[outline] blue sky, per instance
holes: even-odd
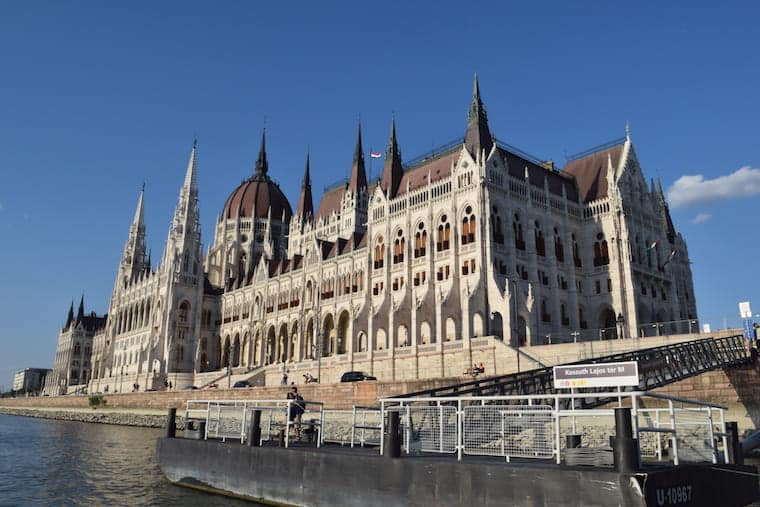
[[[463,134],[473,75],[477,70],[493,133],[502,140],[564,166],[565,156],[621,136],[628,121],[645,175],[660,178],[676,203],[672,216],[689,243],[700,318],[716,327],[739,324],[737,301],[750,300],[760,314],[757,260],[760,189],[760,144],[758,140],[760,57],[756,28],[760,8],[754,3],[722,5],[694,2],[627,3],[601,2],[437,2],[423,8],[410,2],[386,2],[360,7],[354,2],[289,2],[287,8],[273,8],[261,2],[34,2],[0,3],[0,347],[0,385],[9,386],[13,370],[52,365],[57,337],[70,303],[84,293],[87,309],[105,313],[141,183],[146,182],[146,223],[154,260],[160,258],[193,137],[198,136],[200,195],[204,244],[212,240],[213,223],[228,194],[251,173],[265,121],[270,171],[292,203],[296,201],[306,153],[310,149],[316,200],[323,187],[349,174],[357,121],[361,118],[366,150],[385,148],[391,115],[395,111],[401,150],[407,160]]]

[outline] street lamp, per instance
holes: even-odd
[[[573,343],[577,343],[578,336],[581,334],[576,330],[569,334],[574,337],[573,338]]]
[[[120,372],[120,380],[119,393],[123,392],[122,391],[123,381],[124,370],[124,366],[122,364]]]

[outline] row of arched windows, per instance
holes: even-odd
[[[136,329],[150,325],[151,305],[150,301],[143,301],[134,304],[125,309],[119,311],[115,318],[114,329],[114,334],[119,334],[129,332]]]

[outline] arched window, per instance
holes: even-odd
[[[554,245],[555,255],[558,262],[564,262],[564,251],[562,239],[559,233],[557,227],[554,230]]]
[[[541,256],[545,256],[545,243],[543,233],[541,229],[540,225],[538,221],[536,221],[535,224],[534,234],[535,244],[537,254]]]
[[[476,223],[475,216],[472,212],[473,211],[471,206],[467,206],[465,210],[465,215],[462,221],[462,226],[461,241],[463,245],[474,242],[475,238]]]
[[[491,219],[493,238],[494,242],[498,244],[504,244],[504,237],[501,218],[498,211],[498,209],[495,205],[492,209],[492,214]]]
[[[184,324],[188,321],[190,306],[189,302],[183,301],[179,308],[178,318],[179,322]]]
[[[437,233],[436,244],[436,251],[439,252],[447,250],[450,248],[450,238],[451,228],[446,215],[442,215],[441,222],[438,227]]]
[[[384,263],[384,240],[382,236],[379,236],[376,241],[374,252],[374,268],[379,269],[383,267]]]
[[[577,267],[582,267],[582,263],[579,252],[579,247],[574,233],[571,237],[572,241],[572,249],[574,265]]]
[[[515,247],[520,250],[525,250],[525,243],[523,235],[523,228],[521,223],[519,214],[515,213],[513,223],[513,228],[515,243]]]
[[[398,264],[404,261],[405,239],[404,239],[402,230],[399,229],[397,232],[397,236],[394,241],[393,258],[393,264]]]
[[[417,230],[415,234],[414,258],[424,257],[426,254],[427,234],[424,227],[424,223],[420,222],[417,227]]]
[[[548,311],[547,303],[545,299],[542,299],[541,304],[541,318],[543,322],[550,322],[551,320],[551,316],[549,312]]]
[[[594,256],[594,266],[608,265],[609,263],[608,246],[603,234],[598,232],[593,248]]]

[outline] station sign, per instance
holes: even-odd
[[[554,367],[554,388],[620,387],[625,386],[639,386],[638,364],[636,361],[589,364],[579,364]]]

